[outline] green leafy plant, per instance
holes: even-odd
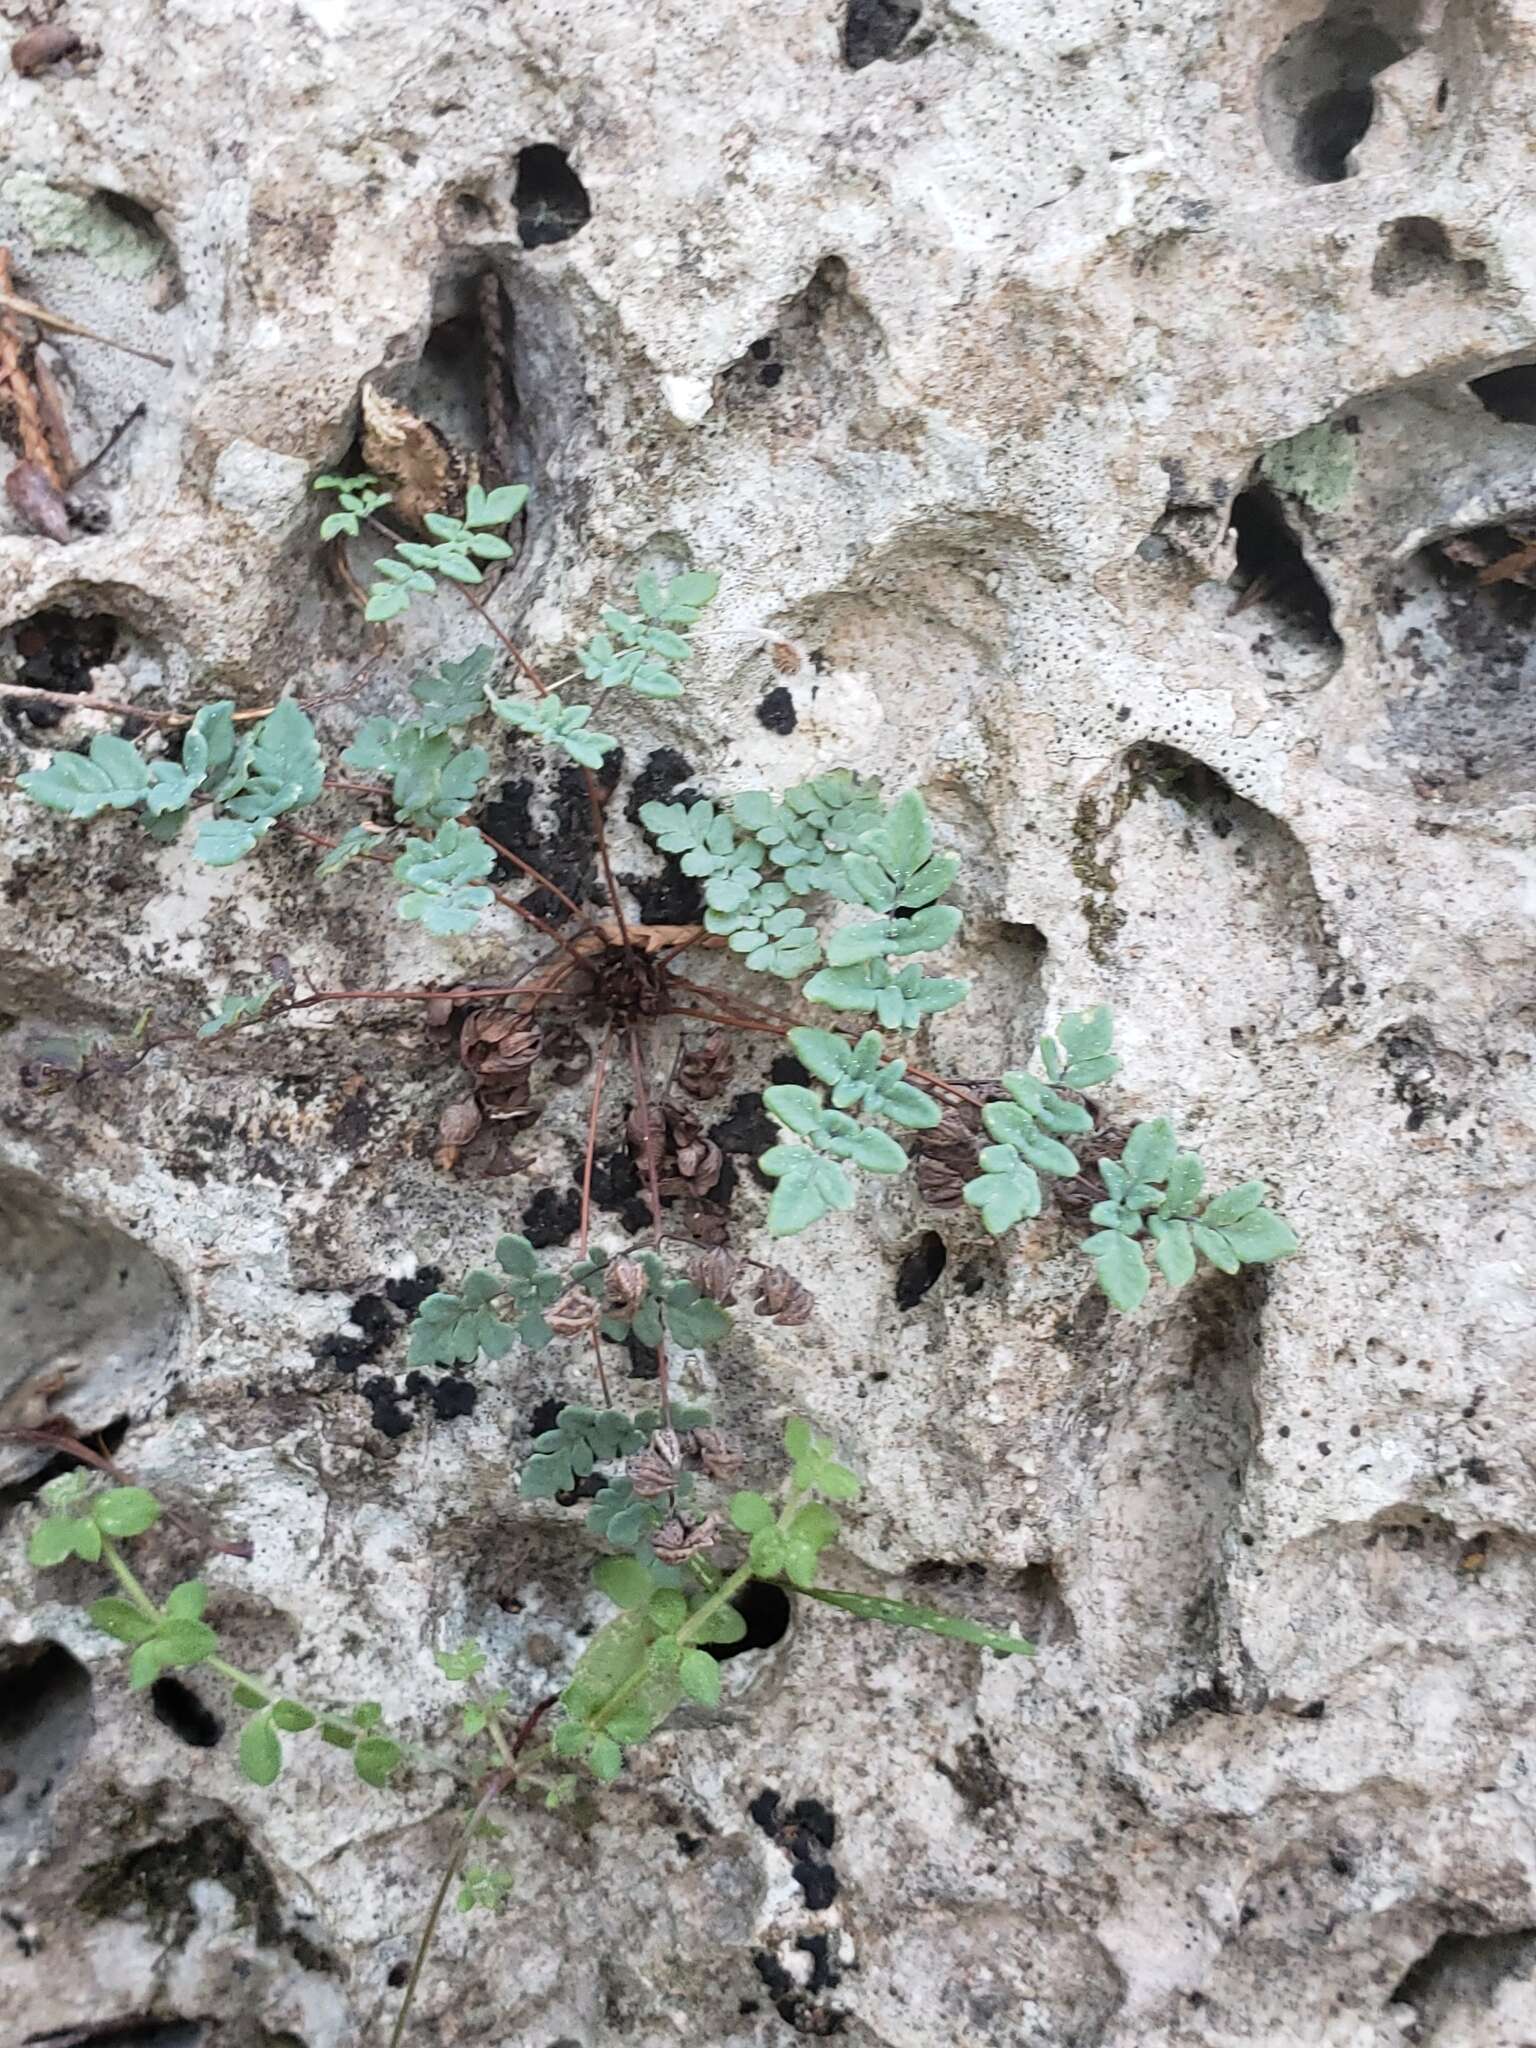
[[[721,1509],[702,1512],[696,1488],[729,1485],[741,1461],[701,1408],[675,1410],[670,1425],[654,1410],[632,1415],[567,1406],[536,1444],[523,1472],[523,1495],[542,1502],[602,1461],[627,1460],[627,1484],[649,1514],[626,1542],[606,1523],[611,1550],[592,1569],[593,1587],[614,1609],[577,1658],[560,1691],[518,1718],[509,1713],[512,1688],[483,1685],[490,1658],[474,1641],[434,1653],[440,1674],[469,1697],[434,1749],[386,1733],[375,1701],[344,1708],[305,1703],[272,1679],[251,1674],[225,1659],[203,1581],[181,1581],[157,1602],[126,1558],[122,1544],[153,1529],[162,1511],[153,1493],[136,1485],[100,1487],[85,1471],[70,1471],[43,1487],[28,1556],[39,1571],[78,1561],[105,1566],[117,1590],[88,1604],[91,1623],[127,1649],[129,1686],[144,1691],[166,1670],[203,1670],[227,1686],[232,1704],[246,1714],[237,1742],[238,1768],[252,1785],[268,1789],[286,1769],[284,1738],[316,1732],[321,1742],[348,1751],[355,1776],[376,1790],[417,1770],[449,1772],[474,1801],[429,1913],[393,2038],[398,2042],[445,1899],[453,1889],[459,1911],[500,1911],[516,1888],[513,1874],[492,1864],[466,1862],[472,1843],[495,1830],[489,1816],[500,1799],[534,1799],[553,1811],[621,1776],[628,1756],[685,1704],[715,1710],[723,1697],[720,1652],[742,1642],[746,1628],[738,1603],[751,1581],[785,1584],[851,1616],[957,1639],[1004,1656],[1033,1653],[1023,1638],[919,1605],[824,1585],[823,1562],[842,1534],[838,1507],[856,1502],[860,1485],[831,1442],[795,1416],[783,1428],[788,1469],[775,1494],[739,1489],[721,1495]]]
[[[723,1345],[743,1308],[786,1329],[809,1319],[815,1303],[794,1274],[731,1249],[718,1211],[705,1242],[678,1228],[720,1160],[673,1088],[704,1100],[716,1086],[726,1037],[780,1042],[805,1070],[762,1090],[780,1135],[761,1152],[767,1235],[784,1240],[857,1205],[866,1177],[890,1187],[915,1164],[918,1194],[999,1239],[1050,1210],[1116,1310],[1138,1310],[1158,1276],[1170,1291],[1189,1285],[1202,1262],[1224,1275],[1289,1256],[1297,1243],[1256,1180],[1207,1198],[1202,1164],[1159,1118],[1119,1133],[1098,1093],[1119,1072],[1108,1008],[1070,1012],[1038,1046],[1041,1069],[961,1081],[916,1064],[911,1037],[966,999],[968,983],[931,967],[961,932],[960,856],[938,844],[924,799],[836,767],[791,787],[641,804],[638,816],[655,849],[700,887],[696,922],[649,926],[616,881],[600,783],[618,743],[565,688],[675,701],[718,576],[691,568],[636,577],[632,610],[608,605],[561,680],[547,682],[477,596],[528,496],[523,486],[468,487],[460,511],[431,510],[412,531],[375,475],[317,479],[337,500],[320,533],[334,543],[384,538],[366,595],[366,618],[387,623],[428,592],[457,591],[496,640],[409,682],[410,715],[364,719],[328,774],[315,705],[287,696],[254,712],[220,700],[191,714],[149,713],[157,735],[139,744],[105,734],[18,777],[27,795],[72,822],[123,811],[167,847],[192,826],[192,857],[226,868],[275,834],[317,850],[316,876],[363,900],[384,869],[395,886],[394,914],[451,943],[479,933],[501,912],[554,949],[528,965],[424,988],[299,991],[281,960],[191,1028],[137,1028],[129,1053],[93,1045],[61,1055],[37,1081],[49,1088],[132,1067],[158,1049],[224,1041],[328,1002],[425,1004],[452,1028],[477,1094],[444,1129],[444,1160],[528,1077],[551,1019],[568,1031],[573,1009],[593,1036],[575,1251],[547,1261],[523,1235],[502,1234],[490,1262],[426,1297],[409,1330],[410,1366],[466,1368],[565,1343],[591,1359],[593,1403],[566,1402],[536,1437],[519,1476],[527,1513],[558,1516],[581,1501],[587,1535],[606,1545],[593,1586],[613,1606],[554,1698],[513,1717],[510,1686],[484,1686],[487,1655],[473,1642],[437,1654],[444,1680],[467,1689],[450,1754],[421,1751],[383,1728],[377,1703],[310,1705],[227,1662],[199,1580],[152,1598],[121,1547],[155,1526],[154,1497],[73,1474],[46,1487],[31,1556],[38,1568],[103,1564],[116,1586],[90,1612],[129,1652],[129,1684],[142,1688],[167,1669],[205,1668],[247,1715],[237,1746],[242,1771],[260,1786],[282,1773],[285,1738],[316,1732],[372,1787],[425,1764],[455,1772],[470,1811],[434,1900],[399,2024],[443,1906],[500,1911],[516,1882],[493,1862],[469,1860],[501,1799],[529,1794],[558,1809],[621,1775],[627,1756],[684,1705],[712,1710],[721,1698],[720,1655],[742,1639],[741,1594],[759,1580],[853,1616],[946,1636],[1009,1656],[1031,1646],[966,1618],[824,1583],[824,1565],[860,1485],[831,1440],[797,1417],[784,1428],[787,1470],[777,1487],[740,1487],[742,1459],[703,1408],[677,1397],[678,1361]],[[479,822],[494,751],[511,733],[581,779],[605,904],[597,915]],[[620,1245],[593,1241],[594,1175],[614,1074],[628,1074],[623,1138],[644,1194],[645,1228]],[[642,1354],[655,1378],[654,1405],[631,1412],[611,1392]],[[512,869],[537,888],[546,914],[498,879]],[[781,1008],[744,993],[743,978],[766,977]],[[724,973],[694,980],[712,954]]]

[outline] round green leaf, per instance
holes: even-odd
[[[775,1518],[773,1506],[760,1492],[742,1491],[734,1494],[729,1507],[730,1520],[737,1529],[750,1535],[771,1527]]]
[[[634,1610],[644,1606],[653,1592],[653,1582],[646,1568],[633,1558],[616,1556],[600,1559],[593,1572],[593,1580],[598,1589],[623,1610]]]
[[[34,1529],[28,1548],[29,1561],[35,1569],[45,1569],[58,1565],[76,1554],[78,1530],[92,1526],[64,1516],[54,1516],[46,1519]]]
[[[87,1610],[93,1624],[119,1641],[130,1644],[139,1644],[149,1639],[155,1632],[155,1623],[142,1614],[132,1603],[124,1599],[110,1596],[94,1601]]]
[[[131,1537],[146,1531],[159,1519],[160,1507],[153,1495],[143,1487],[132,1486],[111,1489],[98,1496],[92,1503],[93,1517],[101,1531],[110,1537]]]
[[[207,1587],[202,1581],[192,1580],[177,1585],[166,1598],[164,1606],[167,1617],[176,1620],[200,1620],[203,1614],[207,1598]]]
[[[160,1628],[157,1638],[165,1653],[164,1663],[179,1666],[189,1666],[200,1662],[217,1651],[218,1639],[214,1629],[201,1621],[169,1619]]]
[[[587,1758],[587,1763],[593,1774],[602,1783],[612,1782],[622,1770],[623,1758],[619,1744],[608,1736],[600,1734],[593,1739]]]
[[[367,1783],[377,1788],[383,1788],[401,1760],[402,1753],[398,1744],[386,1737],[370,1736],[358,1742],[353,1752],[354,1765],[357,1775]]]
[[[678,1677],[686,1696],[709,1708],[718,1704],[721,1688],[721,1677],[719,1661],[700,1648],[685,1652],[678,1668]]]
[[[271,1707],[271,1718],[277,1728],[290,1733],[302,1732],[315,1726],[316,1717],[312,1712],[298,1703],[287,1699],[280,1699]]]
[[[242,1733],[238,1752],[240,1769],[247,1779],[258,1786],[265,1787],[274,1783],[282,1770],[282,1749],[278,1737],[265,1714],[258,1714],[248,1721]]]
[[[670,1589],[662,1589],[654,1593],[649,1604],[648,1617],[652,1624],[667,1633],[671,1633],[681,1627],[687,1615],[687,1604],[683,1593]]]

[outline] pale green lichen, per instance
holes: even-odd
[[[36,173],[18,170],[0,186],[0,201],[14,216],[33,247],[41,251],[66,250],[80,253],[107,274],[130,281],[149,278],[163,260],[166,245],[160,236],[99,194],[88,197],[55,187]]]
[[[1338,423],[1321,422],[1267,448],[1260,462],[1260,473],[1276,490],[1320,512],[1334,511],[1346,501],[1353,488],[1356,464],[1353,436]]]

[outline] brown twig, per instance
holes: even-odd
[[[507,340],[508,321],[499,278],[494,269],[488,269],[480,279],[477,296],[485,359],[484,396],[487,427],[487,451],[501,482],[511,481],[513,456],[508,393],[512,386]]]
[[[39,305],[11,291],[8,266],[5,281],[0,287],[0,308],[9,313],[21,316],[42,327],[113,348],[168,370],[174,367],[172,359],[114,339],[64,317],[51,313]]]
[[[140,400],[110,432],[96,453],[75,471],[70,479],[71,488],[79,484],[104,462],[131,427],[146,415],[147,408],[144,402]]]
[[[0,386],[8,389],[11,406],[15,412],[22,460],[34,464],[61,493],[65,485],[42,421],[35,382],[26,362],[26,345],[11,313],[27,310],[27,302],[16,300],[11,288],[13,283],[10,249],[0,244]]]

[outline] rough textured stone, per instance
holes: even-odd
[[[1533,0],[933,0],[901,5],[304,5],[271,14],[79,0],[68,20],[96,49],[0,89],[0,228],[30,297],[175,360],[170,372],[77,340],[51,348],[81,456],[146,405],[97,476],[112,524],[67,546],[0,530],[0,665],[20,624],[49,607],[116,620],[111,694],[173,704],[366,686],[323,714],[333,740],[401,695],[426,648],[480,637],[444,606],[377,647],[319,562],[300,478],[346,458],[365,377],[466,437],[480,405],[467,312],[489,267],[515,315],[516,462],[535,488],[527,544],[493,601],[541,657],[558,658],[609,590],[653,558],[720,563],[728,579],[686,702],[617,712],[631,771],[668,746],[703,785],[781,784],[842,760],[921,787],[966,864],[967,960],[983,998],[933,1026],[933,1061],[995,1071],[1059,1008],[1109,999],[1122,1021],[1125,1113],[1172,1112],[1221,1175],[1268,1171],[1307,1251],[1275,1273],[1111,1322],[1052,1233],[1006,1259],[902,1192],[871,1197],[793,1255],[838,1313],[801,1331],[744,1328],[700,1382],[761,1453],[790,1406],[835,1429],[870,1484],[843,1570],[1040,1633],[1029,1665],[806,1612],[722,1706],[656,1740],[586,1832],[542,1814],[512,1825],[513,1911],[445,1932],[417,2033],[443,2043],[771,2043],[838,2024],[854,2042],[970,2048],[1511,2048],[1536,2033],[1530,1726],[1536,1707],[1536,1430],[1531,1422],[1532,619],[1524,586],[1487,586],[1442,543],[1535,522],[1536,250],[1531,199]],[[532,1128],[514,1182],[452,1181],[431,1165],[432,1131],[459,1084],[408,1016],[329,1016],[54,1097],[5,1088],[3,1292],[42,1308],[41,1351],[0,1336],[0,1399],[65,1370],[82,1423],[130,1419],[122,1458],[256,1547],[206,1568],[238,1656],[430,1732],[448,1711],[429,1649],[476,1633],[521,1703],[557,1679],[598,1609],[558,1510],[518,1505],[511,1475],[537,1401],[582,1384],[541,1361],[480,1370],[474,1411],[383,1436],[359,1383],[403,1376],[397,1312],[355,1306],[423,1263],[460,1269],[542,1188],[570,1185],[576,1097]],[[5,1728],[28,1766],[1,1804],[0,1999],[10,2041],[155,2021],[211,2048],[377,2040],[454,1825],[441,1780],[371,1796],[316,1747],[265,1797],[237,1778],[231,1735],[194,1754],[137,1699],[74,1603],[91,1575],[31,1579],[21,1507],[4,1532]],[[5,796],[4,1055],[49,1031],[199,1014],[276,950],[323,987],[485,968],[516,934],[438,946],[379,914],[355,869],[319,892],[298,846],[216,875],[112,822],[74,831]],[[746,1806],[766,1786],[836,1814],[817,1907]],[[901,1262],[937,1226],[949,1259],[915,1307],[895,1305]],[[10,773],[51,737],[2,713]],[[797,715],[784,735],[753,714],[782,685]],[[148,1552],[167,1577],[193,1555],[172,1532]],[[581,209],[539,148],[563,150],[590,205]]]

